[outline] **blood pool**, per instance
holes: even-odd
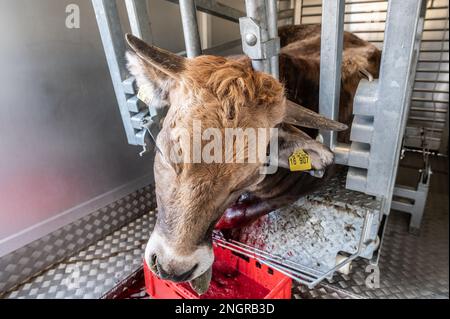
[[[237,267],[235,268],[224,262],[216,261],[213,265],[213,272],[209,290],[204,294],[198,297],[201,299],[262,299],[271,291],[260,284],[239,272],[237,271]],[[181,286],[197,296],[188,283],[181,284]]]

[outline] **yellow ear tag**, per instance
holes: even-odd
[[[290,170],[293,171],[308,171],[312,169],[311,160],[310,156],[304,151],[302,149],[295,151],[289,158],[289,162]]]
[[[144,86],[140,88],[137,96],[139,100],[140,100],[146,104],[147,105],[149,105],[153,97],[153,92],[151,87],[149,86]]]

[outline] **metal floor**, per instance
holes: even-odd
[[[350,276],[336,274],[331,282],[326,282],[312,290],[302,287],[295,287],[293,293],[298,298],[422,298],[449,298],[449,207],[448,160],[444,158],[433,158],[432,165],[434,173],[431,178],[431,186],[419,237],[408,233],[409,215],[401,212],[391,212],[388,221],[379,263],[379,274],[380,284],[378,289],[371,289],[366,286],[366,279],[371,273],[366,271],[367,262],[362,260],[355,261]],[[418,156],[410,153],[403,163],[406,167],[399,170],[398,181],[404,185],[410,184],[416,181]]]
[[[31,278],[11,292],[5,295],[4,298],[19,299],[96,299],[100,298],[137,269],[142,266],[142,253],[155,221],[154,213],[152,212],[137,219],[75,255]]]
[[[295,285],[293,289],[293,297],[298,298],[414,298],[448,298],[449,294],[448,199],[448,168],[447,159],[439,159],[435,164],[430,193],[420,235],[415,236],[408,233],[409,215],[397,212],[392,212],[388,222],[379,264],[380,268],[380,288],[373,289],[366,286],[366,279],[369,274],[366,270],[367,262],[360,259],[353,263],[353,270],[349,276],[336,274],[331,282],[326,281],[311,291],[303,286]],[[141,267],[143,248],[155,221],[154,212],[145,215],[63,262],[31,278],[2,297],[8,298],[100,298]],[[136,292],[136,298],[146,297],[142,289]],[[406,179],[411,175],[405,172]]]

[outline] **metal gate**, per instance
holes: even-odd
[[[448,32],[448,0],[428,0],[422,37],[422,41],[411,102],[411,107],[406,129],[404,145],[408,147],[438,151],[444,154],[448,153],[448,122],[449,62],[448,43],[449,39]],[[364,39],[373,43],[381,49],[383,45],[388,4],[388,0],[346,0],[345,22],[344,29],[354,33]],[[303,0],[299,15],[301,24],[314,24],[321,23],[322,11],[322,0]]]

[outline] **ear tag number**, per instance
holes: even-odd
[[[289,158],[289,162],[290,170],[293,171],[308,171],[312,169],[311,160],[310,156],[303,150],[302,149],[295,151]]]
[[[144,86],[140,88],[137,96],[139,100],[140,100],[146,104],[147,105],[149,105],[153,98],[153,93],[151,88],[152,87]]]

